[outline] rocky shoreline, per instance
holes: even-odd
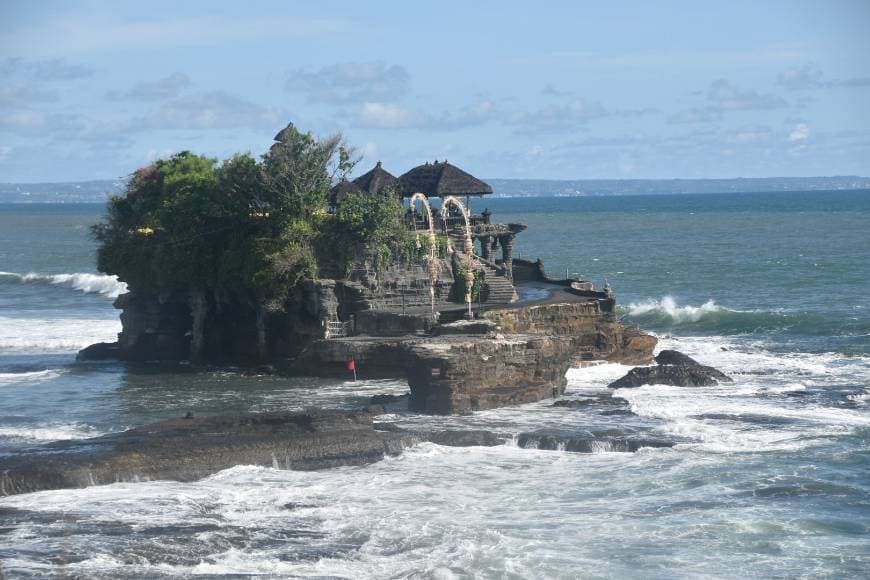
[[[374,419],[385,411],[381,406],[373,405],[358,411],[312,411],[304,413],[270,413],[171,419],[121,432],[83,440],[54,442],[0,459],[0,497],[56,489],[71,489],[122,482],[159,480],[194,481],[237,465],[253,465],[293,470],[315,470],[351,465],[365,465],[402,452],[406,448],[425,442],[457,447],[514,444],[522,448],[558,450],[583,453],[603,451],[632,452],[644,447],[671,447],[674,441],[646,437],[628,430],[612,430],[579,434],[539,431],[513,435],[484,430],[445,430],[411,431],[401,429],[390,423],[378,423]]]
[[[566,370],[598,359],[632,365],[650,363],[657,339],[633,327],[626,327],[616,318],[614,297],[609,293],[575,289],[568,285],[538,279],[533,287],[543,298],[476,308],[474,321],[462,320],[462,309],[442,307],[436,316],[423,307],[403,314],[391,311],[365,310],[357,312],[357,327],[352,335],[326,336],[298,333],[294,348],[273,348],[275,355],[261,362],[287,375],[347,377],[349,361],[353,361],[361,376],[368,378],[394,378],[407,380],[411,390],[409,410],[435,414],[462,414],[503,406],[521,404],[559,396],[564,392]],[[80,353],[81,360],[115,358],[131,361],[180,360],[185,349],[172,353],[152,351],[157,344],[182,342],[185,325],[179,323],[179,305],[170,301],[163,305],[125,297],[116,304],[125,310],[121,320],[125,326],[118,343],[93,345]],[[334,284],[312,284],[309,299],[311,312],[328,312],[339,307],[331,301],[337,296]],[[300,317],[293,328],[304,326]]]

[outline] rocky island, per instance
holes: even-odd
[[[131,291],[117,299],[123,327],[117,343],[95,345],[82,351],[81,358],[115,357],[130,361],[180,361],[266,365],[285,373],[347,376],[349,363],[366,376],[406,378],[411,389],[410,408],[419,412],[452,414],[533,401],[562,394],[568,367],[597,359],[639,364],[651,362],[655,339],[616,320],[614,292],[581,280],[547,278],[542,263],[515,259],[512,250],[525,224],[496,222],[489,211],[473,214],[470,200],[493,193],[490,186],[446,161],[422,164],[395,178],[380,165],[350,182],[345,177],[353,166],[340,138],[318,140],[290,125],[276,135],[274,145],[261,161],[239,155],[217,166],[215,161],[185,152],[135,172],[124,197],[112,198],[108,219],[96,227],[100,269],[125,281]]]
[[[635,365],[650,363],[657,339],[617,320],[615,292],[583,280],[549,278],[541,262],[513,258],[513,248],[525,224],[497,222],[489,211],[472,213],[472,200],[492,193],[490,186],[446,161],[425,163],[396,178],[379,164],[351,182],[352,156],[339,137],[321,140],[290,125],[277,134],[273,147],[259,160],[243,154],[222,162],[184,152],[133,173],[124,195],[110,200],[106,219],[95,227],[99,269],[126,282],[130,291],[116,299],[123,327],[117,342],[95,344],[78,353],[81,360],[115,358],[133,363],[162,362],[245,365],[294,375],[388,377],[408,380],[408,409],[419,413],[458,414],[558,397],[565,391],[568,368],[602,360]],[[377,407],[355,413],[323,412],[178,419],[86,441],[52,444],[44,448],[45,461],[11,457],[0,462],[2,494],[142,478],[194,479],[241,462],[304,469],[370,462],[423,439],[448,444],[499,444],[505,437],[489,433],[391,433],[372,424]],[[550,434],[530,433],[518,443],[591,450],[595,435],[560,443]],[[607,440],[610,449],[630,451],[667,441]]]

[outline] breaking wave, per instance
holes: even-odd
[[[69,423],[67,424],[44,424],[18,427],[10,426],[0,426],[0,438],[38,442],[91,438],[102,434],[92,426],[80,423]]]
[[[87,273],[79,273],[48,275],[33,273],[24,274],[0,271],[0,280],[6,279],[25,284],[48,284],[68,287],[87,293],[95,293],[110,298],[116,298],[120,295],[127,292],[127,284],[118,280],[116,276]]]
[[[699,306],[680,304],[670,295],[659,299],[651,299],[631,303],[618,309],[630,322],[655,331],[697,331],[725,335],[753,333],[784,333],[796,335],[833,337],[840,336],[861,336],[870,331],[866,321],[855,319],[847,320],[821,312],[778,310],[738,310],[725,307],[710,299]]]
[[[121,323],[117,318],[107,319],[68,319],[58,318],[24,319],[0,317],[0,352],[19,352],[36,353],[59,352],[74,352],[96,342],[113,342],[121,330]]]
[[[666,296],[659,300],[648,300],[628,305],[628,315],[635,317],[642,317],[653,316],[659,318],[667,318],[677,323],[688,322],[697,322],[706,316],[714,313],[729,312],[739,312],[724,308],[711,299],[698,307],[689,305],[679,306],[673,297]]]

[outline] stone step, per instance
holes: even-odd
[[[495,303],[499,304],[512,302],[516,296],[514,287],[510,280],[503,276],[499,275],[495,269],[489,266],[483,266],[486,273],[485,293],[486,291],[486,303]]]

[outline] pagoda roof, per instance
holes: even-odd
[[[459,168],[445,161],[441,162],[436,161],[417,166],[399,177],[403,197],[410,197],[415,193],[423,193],[428,197],[465,196],[481,196],[493,193],[491,186]]]
[[[399,179],[384,169],[380,161],[378,161],[374,168],[357,178],[353,180],[353,183],[363,190],[369,193],[377,193],[387,189],[391,189],[397,192],[400,190]]]

